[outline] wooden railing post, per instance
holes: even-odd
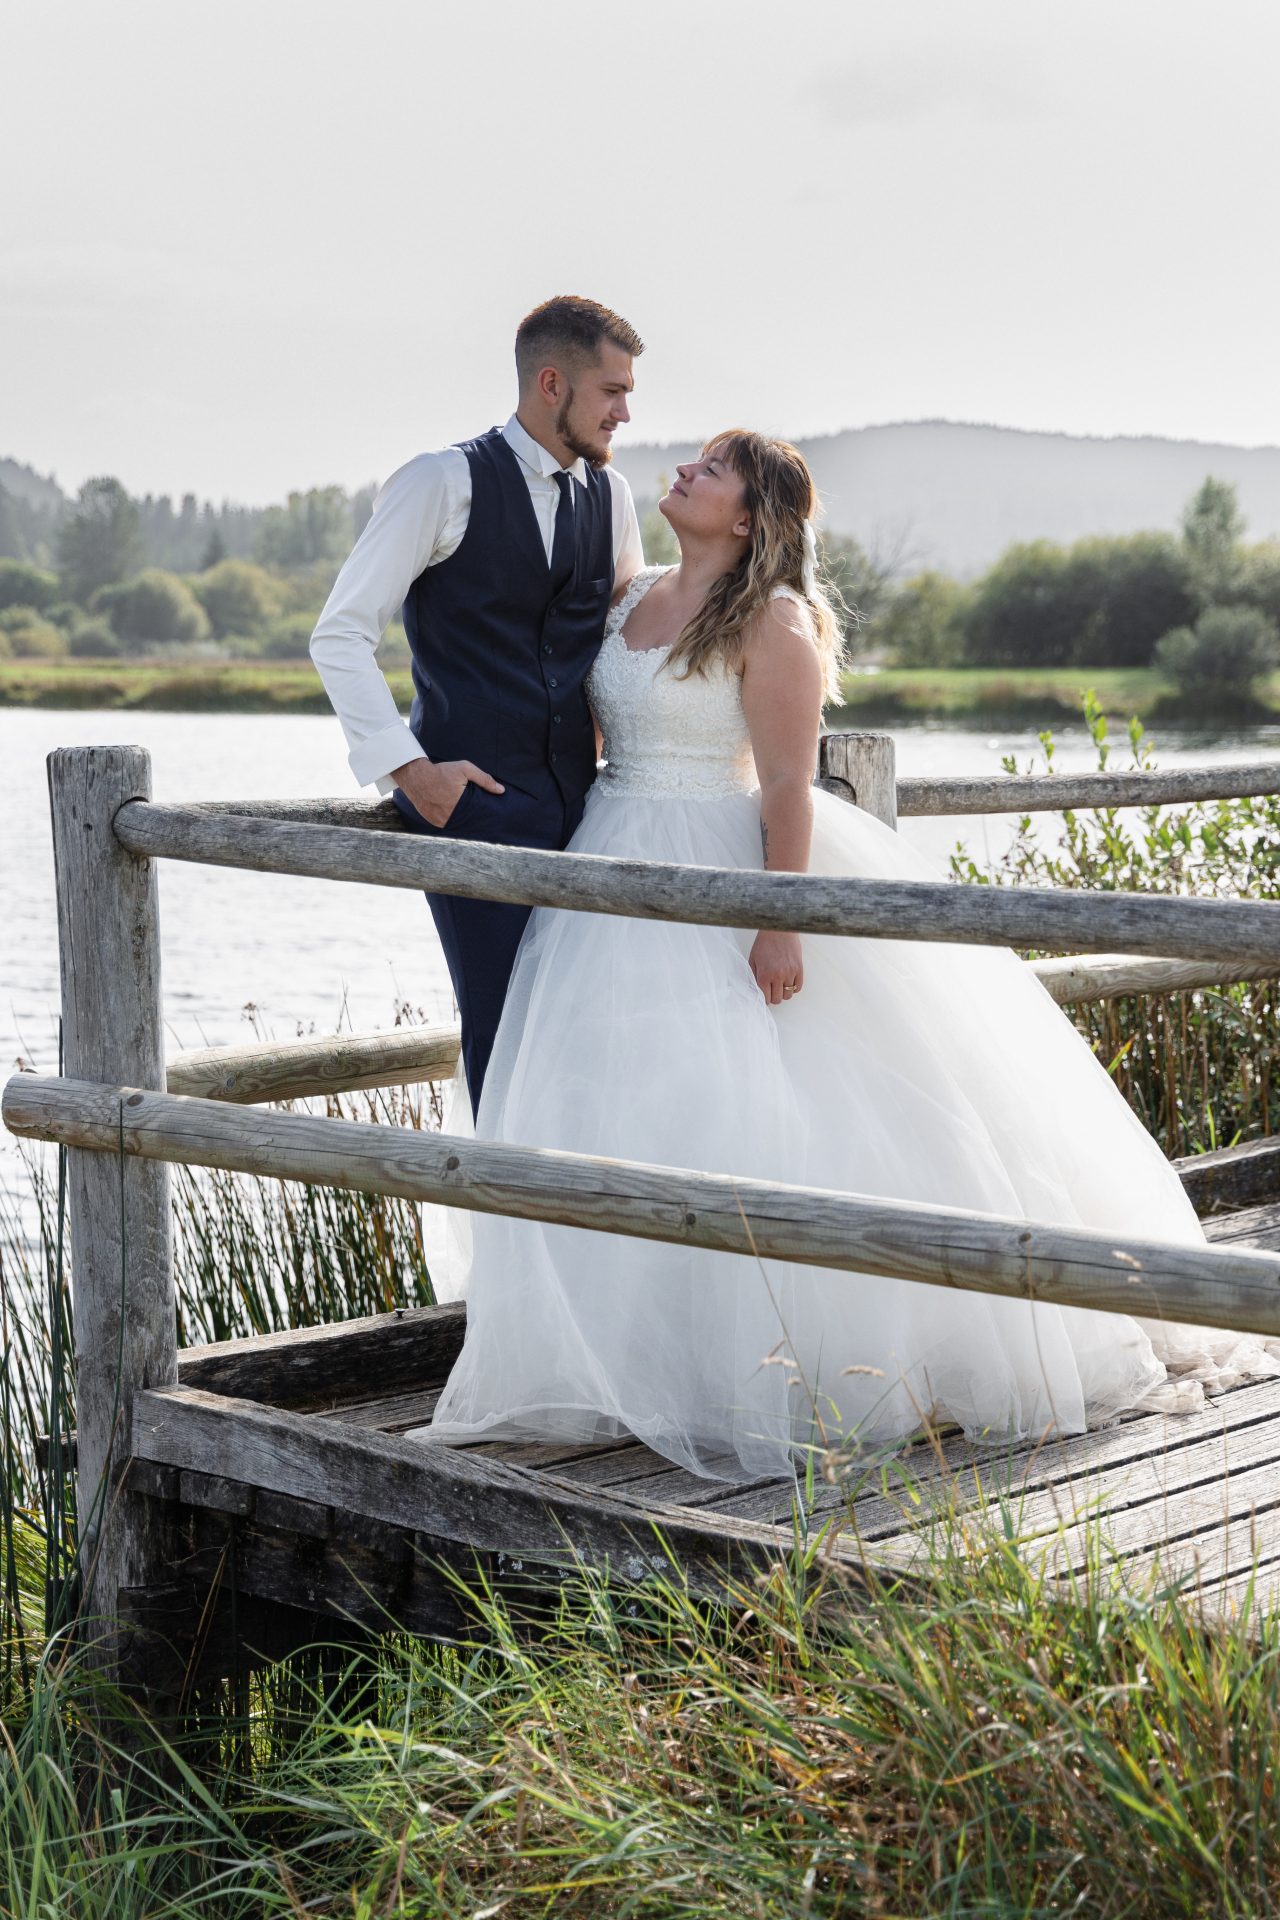
[[[168,1165],[137,1158],[70,1150],[68,1173],[76,1361],[77,1497],[84,1610],[100,1660],[115,1664],[119,1590],[154,1582],[166,1552],[163,1515],[126,1485],[133,1395],[142,1388],[172,1385],[177,1378]],[[126,851],[113,834],[113,818],[124,801],[151,797],[150,755],[134,746],[57,749],[48,759],[58,906],[65,1072],[88,1081],[151,1090],[164,1089],[158,908],[154,863]]]
[[[891,734],[860,731],[823,733],[820,742],[818,782],[823,788],[849,800],[897,830],[897,793],[895,744]]]

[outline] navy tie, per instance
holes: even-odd
[[[571,492],[572,478],[565,470],[557,470],[553,476],[560,495],[554,523],[553,541],[549,565],[553,597],[559,594],[572,580],[575,567],[575,552],[574,503]]]

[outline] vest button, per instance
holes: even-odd
[[[553,676],[548,678],[548,685],[553,688],[558,687],[558,682],[557,678]]]
[[[561,715],[557,713],[552,716],[554,724],[561,724]]]
[[[543,651],[546,654],[551,654],[553,648],[548,644],[544,644]]]
[[[558,759],[558,755],[556,752],[552,752],[549,757],[552,764],[554,764]]]

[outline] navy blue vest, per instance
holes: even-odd
[[[595,740],[583,684],[601,643],[613,583],[612,491],[605,473],[587,468],[587,486],[575,485],[575,568],[567,585],[554,596],[545,547],[522,468],[498,427],[461,446],[471,470],[471,504],[467,528],[456,551],[413,581],[403,608],[415,692],[409,726],[431,760],[469,759],[504,783],[536,798],[571,803],[581,799],[595,778]]]

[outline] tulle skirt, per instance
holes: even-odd
[[[1197,1246],[1205,1239],[1178,1177],[1063,1013],[1013,952],[952,944],[805,936],[803,992],[780,1007],[767,1006],[749,970],[750,933],[539,908],[529,919],[488,1072],[475,1130],[490,1139],[997,1213]],[[432,1443],[498,1438],[592,1440],[629,1434],[698,1474],[744,1479],[784,1469],[804,1446],[906,1435],[928,1416],[994,1441],[1080,1431],[1134,1407],[1193,1407],[1210,1388],[1280,1369],[1258,1340],[1224,1333],[511,1219],[428,1209],[428,1252],[440,1297],[467,1297],[468,1334],[430,1425],[409,1436]],[[696,865],[760,867],[759,796],[651,799],[612,794],[602,784],[591,793],[573,851]],[[933,865],[865,811],[816,791],[811,872],[937,879]],[[463,1099],[448,1124],[461,1131]]]

